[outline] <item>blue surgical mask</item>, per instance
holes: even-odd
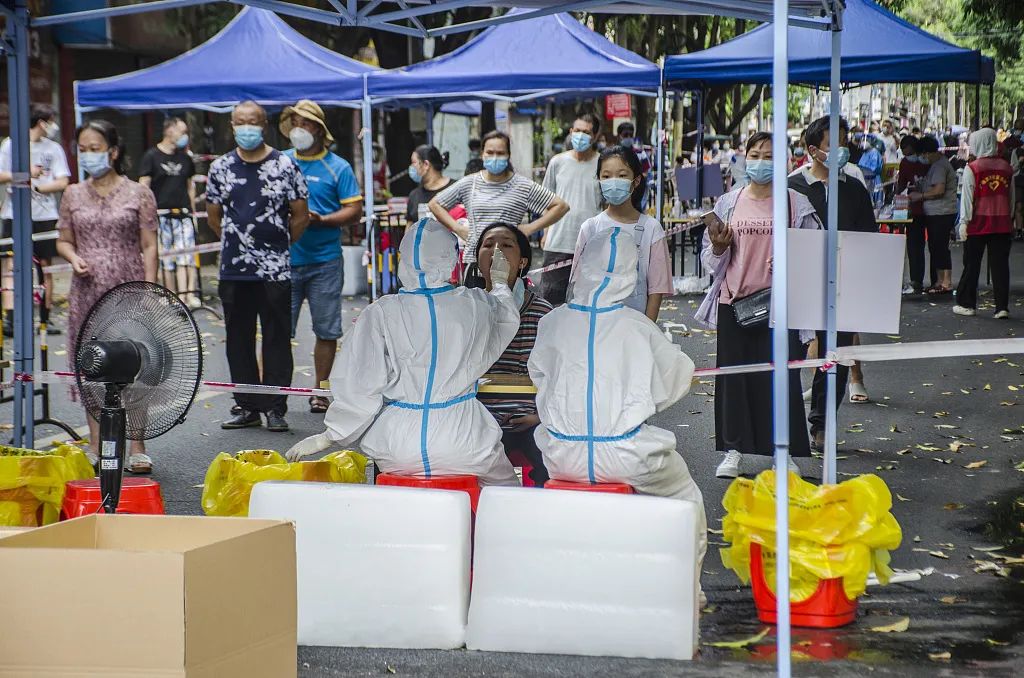
[[[188,134],[183,134],[176,140],[175,144],[177,148],[182,149],[187,147],[190,139]]]
[[[263,132],[262,127],[255,125],[238,125],[234,127],[234,137],[238,146],[244,150],[251,151],[259,147],[263,142]]]
[[[507,170],[509,163],[508,157],[501,156],[499,157],[489,157],[484,159],[483,162],[484,168],[490,173],[494,175],[501,175]]]
[[[918,156],[916,155],[908,155],[907,157],[906,155],[906,160],[911,163],[917,163],[918,161]]]
[[[746,173],[748,177],[753,183],[760,184],[767,184],[771,183],[773,176],[773,161],[768,159],[757,159],[746,161]]]
[[[850,156],[850,149],[846,146],[840,146],[836,151],[836,156],[839,170],[841,169],[849,162]],[[826,154],[825,164],[828,165],[831,157],[831,152]]]
[[[634,138],[627,137],[620,140],[619,144],[626,148],[632,148],[634,144]]]
[[[588,134],[580,132],[574,132],[571,136],[571,143],[574,150],[581,153],[590,149],[592,143],[591,136]]]
[[[632,182],[628,179],[620,178],[600,179],[600,188],[605,201],[612,205],[621,205],[629,199],[632,191]]]
[[[521,308],[525,300],[525,293],[526,289],[525,284],[522,278],[517,278],[511,290],[517,308]]]
[[[79,163],[83,170],[93,178],[98,178],[103,176],[111,170],[110,158],[108,152],[81,152],[78,156]]]
[[[409,178],[417,184],[421,182],[422,177],[415,165],[410,164],[408,171]]]

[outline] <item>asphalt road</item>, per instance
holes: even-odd
[[[918,582],[871,588],[861,600],[859,620],[852,626],[834,631],[794,630],[797,675],[848,675],[1009,676],[1024,673],[1024,589],[1019,568],[1006,577],[974,570],[1010,551],[974,551],[1003,544],[990,524],[1015,524],[1013,498],[1024,494],[1024,476],[1013,467],[1024,458],[1024,355],[932,359],[869,364],[864,368],[872,403],[855,405],[844,401],[840,413],[840,478],[876,472],[899,498],[892,509],[904,531],[903,545],[891,555],[897,569],[935,569]],[[736,650],[706,644],[748,638],[764,628],[756,619],[750,593],[719,561],[716,546],[722,538],[713,532],[702,583],[711,603],[701,622],[703,647],[699,659],[690,663],[489,653],[322,648],[300,648],[300,676],[414,675],[419,676],[726,676],[771,673],[774,669],[774,635]],[[291,398],[290,433],[271,433],[259,428],[226,433],[218,427],[232,405],[228,394],[201,393],[185,424],[149,444],[169,513],[199,515],[201,486],[206,468],[217,452],[264,448],[283,451],[300,438],[322,430],[322,415],[310,414],[304,398]],[[869,336],[864,343],[1024,336],[1024,249],[1013,252],[1014,284],[1010,320],[996,321],[984,306],[976,319],[951,314],[952,300],[906,299],[900,337]],[[713,451],[713,384],[702,384],[676,406],[654,418],[656,424],[676,432],[679,448],[704,494],[711,530],[718,529],[723,512],[720,502],[728,483],[713,477],[720,456]],[[673,337],[699,366],[714,366],[715,335],[695,330],[692,316],[700,297],[676,297],[665,302],[662,320],[687,325],[673,330]],[[207,349],[206,379],[228,380],[221,323],[208,313],[197,312]],[[294,350],[297,385],[312,385],[312,344],[308,316],[303,316]],[[80,428],[85,415],[56,386],[52,405],[54,414]],[[906,617],[911,621],[908,630],[891,634],[870,631]],[[52,341],[53,367],[62,368],[67,350],[59,336]],[[346,327],[367,302],[345,300]],[[820,478],[820,461],[812,461],[805,475]],[[40,428],[36,438],[45,442],[58,431]],[[10,405],[0,406],[0,421],[11,421]]]

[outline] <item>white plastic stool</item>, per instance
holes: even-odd
[[[466,647],[475,650],[679,659],[692,660],[698,641],[697,507],[686,501],[640,496],[490,487],[483,489],[477,513],[473,587]]]
[[[341,484],[300,482],[262,482],[254,486],[249,505],[249,517],[291,520],[296,524],[298,615],[298,645],[453,649],[464,645],[469,592],[470,566],[470,511],[468,495],[464,492]]]

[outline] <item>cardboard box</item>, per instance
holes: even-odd
[[[295,529],[290,523],[267,520],[100,514],[47,526],[0,539],[0,569],[7,583],[0,598],[0,676],[7,678],[75,677],[278,678],[296,676],[296,578]]]
[[[4,526],[0,525],[0,539],[9,536],[22,533],[33,528],[28,527],[12,526]]]

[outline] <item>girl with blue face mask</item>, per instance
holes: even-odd
[[[409,178],[418,185],[410,193],[408,198],[406,219],[409,224],[429,215],[428,202],[438,193],[454,183],[453,180],[443,175],[442,171],[448,166],[448,153],[442,154],[436,147],[424,144],[418,147],[412,152],[408,172]]]
[[[656,323],[664,295],[673,293],[667,240],[662,226],[657,220],[639,210],[647,183],[640,160],[632,149],[621,146],[614,146],[603,151],[598,161],[597,177],[606,208],[603,212],[583,222],[577,242],[574,260],[574,269],[570,275],[570,289],[576,274],[575,265],[589,240],[602,231],[618,227],[632,235],[637,247],[638,260],[637,283],[632,293],[623,303],[647,316]]]

